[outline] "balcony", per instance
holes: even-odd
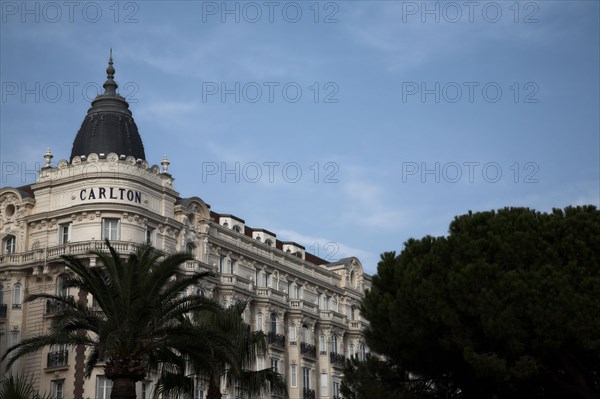
[[[281,334],[278,334],[273,332],[269,332],[268,335],[268,340],[269,344],[273,345],[273,346],[285,349],[285,336]]]
[[[5,304],[0,304],[0,319],[6,319],[7,317],[7,305]]]
[[[68,351],[66,350],[62,350],[64,351],[49,352],[47,356],[47,368],[54,368],[56,367],[67,366],[68,362]]]
[[[311,357],[316,358],[316,346],[309,344],[305,342],[301,342],[300,349],[302,355],[310,356]]]
[[[67,308],[67,306],[65,303],[50,299],[49,298],[46,302],[46,315],[50,315],[55,314]],[[74,297],[73,296],[69,296],[65,298],[70,301],[74,301]]]
[[[336,353],[334,352],[330,352],[330,363],[332,364],[336,364],[342,366],[344,366],[345,362],[345,357],[341,354]]]
[[[316,398],[315,391],[316,390],[304,388],[303,391],[303,399],[314,399]]]
[[[102,252],[108,252],[108,248],[103,240],[93,240],[89,241],[73,242],[46,248],[40,248],[26,252],[17,253],[0,256],[0,265],[10,264],[11,265],[27,265],[36,262],[36,263],[47,262],[52,260],[59,259],[61,255],[69,254],[70,255],[79,255],[88,256],[90,251],[95,250]],[[112,241],[111,244],[119,253],[126,254],[133,252],[140,246],[138,244],[120,241]]]

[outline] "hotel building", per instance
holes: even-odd
[[[0,352],[23,339],[46,332],[59,306],[51,301],[23,302],[28,295],[42,292],[80,296],[61,285],[67,271],[60,261],[63,254],[77,255],[94,268],[96,260],[88,251],[106,249],[103,239],[109,239],[119,252],[128,254],[146,240],[165,252],[190,251],[196,259],[181,266],[181,274],[210,270],[216,275],[202,282],[195,290],[226,305],[249,300],[244,319],[256,329],[266,331],[270,350],[256,358],[255,369],[271,367],[286,377],[290,399],[338,398],[344,359],[353,355],[364,356],[366,350],[359,307],[370,280],[356,257],[330,262],[308,253],[301,244],[279,240],[273,231],[248,226],[241,217],[214,212],[200,197],[181,198],[175,189],[166,156],[159,165],[150,165],[146,158],[142,141],[128,104],[118,93],[111,58],[103,93],[93,100],[74,141],[69,159],[53,163],[50,150],[46,151],[36,182],[20,188],[0,188]],[[104,378],[101,363],[88,380],[83,375],[85,352],[83,348],[52,347],[20,359],[7,371],[6,362],[0,363],[0,376],[25,372],[34,377],[38,391],[50,393],[57,399],[106,399],[110,397],[111,381]],[[148,399],[154,382],[150,378],[137,386],[137,398]],[[223,384],[223,398],[246,398],[248,394]],[[207,386],[198,379],[193,399],[205,398]]]

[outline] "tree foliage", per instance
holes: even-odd
[[[199,329],[221,337],[229,343],[230,351],[212,351],[199,356],[191,356],[177,369],[166,370],[161,375],[156,393],[173,394],[191,394],[192,382],[197,377],[208,381],[207,399],[221,399],[221,382],[223,378],[231,390],[237,389],[251,395],[260,395],[270,391],[287,398],[287,388],[283,376],[270,368],[255,371],[250,370],[258,355],[266,356],[268,347],[265,334],[261,331],[252,331],[251,326],[243,321],[242,316],[247,305],[243,302],[239,302],[231,306],[223,309],[219,312],[207,311],[198,311],[191,322]]]
[[[14,375],[10,374],[0,378],[0,398],[5,399],[52,399],[51,395],[47,394],[41,394],[34,389],[35,381],[33,377],[29,375]]]
[[[591,206],[556,209],[548,214],[522,208],[507,208],[497,211],[466,214],[455,218],[446,237],[427,237],[407,241],[401,254],[384,253],[363,304],[363,315],[371,323],[365,334],[371,350],[383,355],[400,374],[431,381],[441,397],[486,398],[600,398],[600,212]],[[406,390],[406,377],[396,380],[396,389]]]
[[[102,363],[106,377],[113,381],[111,399],[135,399],[135,383],[145,378],[149,370],[178,365],[188,356],[201,357],[207,353],[232,351],[230,342],[212,331],[199,328],[189,322],[189,315],[196,311],[220,310],[217,304],[199,295],[181,295],[183,291],[206,277],[207,273],[200,273],[189,276],[178,276],[181,263],[191,259],[190,254],[180,253],[167,255],[149,246],[143,246],[125,259],[106,241],[108,252],[92,252],[99,266],[95,267],[87,266],[81,259],[70,256],[63,256],[64,265],[71,273],[64,283],[65,287],[75,288],[82,294],[79,300],[64,296],[43,293],[29,296],[26,300],[33,301],[41,299],[54,301],[62,305],[53,317],[49,331],[45,334],[27,339],[8,349],[3,358],[12,353],[8,366],[20,357],[52,345],[83,346],[89,350],[85,363],[85,373],[88,378],[96,366]],[[98,306],[92,307],[88,305],[87,294],[91,294]]]

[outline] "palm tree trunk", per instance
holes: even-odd
[[[135,386],[136,382],[134,378],[117,377],[112,380],[112,384],[111,399],[136,399],[136,393]]]

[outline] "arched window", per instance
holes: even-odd
[[[68,276],[66,274],[62,274],[57,277],[56,284],[56,294],[57,296],[66,297],[69,295],[69,291],[68,287],[65,287],[65,280]]]
[[[203,297],[205,297],[205,292],[203,288],[198,288],[196,291],[196,295]]]
[[[309,330],[307,326],[305,325],[303,325],[302,328],[302,342],[308,343],[309,341]]]
[[[265,244],[269,246],[273,246],[273,243],[271,239],[266,239],[265,242]]]
[[[262,313],[258,313],[257,316],[257,331],[262,331],[263,329],[263,315]]]
[[[350,309],[350,316],[351,320],[355,320],[355,311],[356,309],[354,305],[352,305]]]
[[[16,237],[11,235],[8,235],[4,240],[4,253],[6,254],[10,254],[15,253],[16,249]]]
[[[186,248],[186,252],[192,255],[194,255],[194,253],[195,247],[193,243],[187,243]]]
[[[241,231],[240,227],[238,225],[234,225],[236,226],[233,226],[233,230],[238,233],[242,232]]]
[[[366,348],[365,344],[361,344],[360,346],[359,359],[361,361],[365,361],[366,357]]]
[[[13,287],[13,302],[12,307],[15,308],[21,308],[22,302],[22,286],[20,283],[16,283]]]
[[[354,344],[350,344],[349,347],[349,353],[350,357],[354,356],[355,354],[355,348]]]
[[[277,333],[277,316],[275,313],[271,313],[270,318],[270,332],[275,333]]]
[[[331,342],[331,352],[335,354],[337,354],[338,343],[338,339],[337,335],[334,334],[332,337]]]

